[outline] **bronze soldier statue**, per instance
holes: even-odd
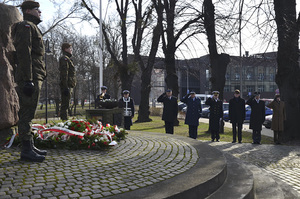
[[[68,115],[67,111],[68,111],[73,89],[76,85],[76,73],[74,65],[72,59],[71,60],[73,50],[71,44],[69,43],[63,43],[62,46],[62,51],[63,55],[60,57],[59,62],[60,79],[61,97],[61,103],[60,118],[63,120],[68,120]]]
[[[45,158],[47,151],[38,150],[34,145],[31,125],[39,101],[40,93],[43,81],[46,75],[45,65],[43,60],[45,51],[41,32],[37,26],[41,22],[40,18],[41,12],[39,9],[40,5],[37,1],[24,1],[21,6],[24,20],[14,25],[12,33],[15,48],[16,48],[17,65],[16,72],[16,81],[18,85],[17,90],[19,98],[20,107],[19,114],[18,130],[22,144],[21,156],[21,160],[37,162],[42,162]]]

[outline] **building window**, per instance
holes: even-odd
[[[275,81],[275,74],[270,74],[270,81]]]
[[[247,92],[254,92],[255,88],[255,86],[246,86]]]
[[[259,73],[258,75],[258,79],[259,81],[263,81],[264,79],[264,73]]]
[[[269,92],[275,92],[276,88],[277,90],[277,85],[270,85],[269,88]]]
[[[227,74],[225,76],[226,80],[230,80],[230,76],[229,73],[225,73]]]
[[[236,73],[235,72],[235,77],[234,75],[235,80],[240,80],[240,74]]]
[[[252,80],[252,78],[253,78],[251,73],[248,73],[246,76],[246,80]]]
[[[228,85],[227,84],[224,88],[224,92],[230,92],[230,86]]]
[[[259,85],[258,88],[258,92],[264,92],[264,86],[263,85]]]

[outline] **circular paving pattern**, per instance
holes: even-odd
[[[162,135],[158,136],[150,133],[143,133],[131,132],[127,139],[107,151],[80,151],[58,150],[49,150],[46,159],[43,163],[37,163],[21,162],[19,159],[19,150],[15,148],[7,150],[0,151],[0,198],[69,198],[99,198],[118,194],[144,187],[173,177],[191,168],[198,161],[198,155],[195,148],[185,142]]]

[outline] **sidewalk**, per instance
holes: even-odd
[[[262,129],[261,134],[266,136],[271,137],[273,138],[274,134],[273,136],[273,131],[269,129],[266,129],[263,125]],[[243,126],[243,131],[246,131],[252,133],[252,131],[253,130],[249,129],[249,123],[244,123]],[[209,119],[207,118],[201,118],[200,117],[199,122],[205,123],[209,123]],[[232,128],[232,126],[230,122],[225,122],[225,125],[224,126],[228,128]]]

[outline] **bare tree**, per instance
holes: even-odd
[[[299,76],[300,78],[299,59],[299,41],[300,19],[300,13],[297,21],[296,12],[296,0],[286,1],[274,0],[274,5],[276,17],[275,18],[277,26],[278,42],[278,51],[277,55],[278,71],[276,77],[276,82],[280,90],[280,94],[282,95],[282,100],[285,101],[286,107],[287,120],[285,125],[284,140],[287,141],[300,140],[299,126],[298,125],[300,122],[300,83]]]

